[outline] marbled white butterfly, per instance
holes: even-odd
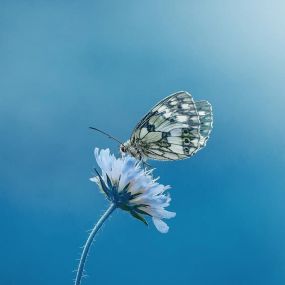
[[[213,120],[212,109],[211,104],[207,101],[194,101],[191,95],[183,90],[167,97],[155,105],[141,120],[134,129],[130,139],[124,143],[120,145],[120,151],[124,154],[129,154],[140,160],[146,161],[147,159],[168,161],[185,159],[192,156],[199,150],[205,146],[212,128]],[[117,139],[95,128],[92,128],[105,134],[119,142]]]

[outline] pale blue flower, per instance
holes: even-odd
[[[164,209],[169,206],[171,199],[169,195],[164,192],[171,187],[157,183],[157,179],[153,179],[152,174],[152,170],[145,171],[141,166],[141,162],[130,156],[125,156],[121,158],[117,158],[111,154],[109,149],[99,151],[99,149],[95,147],[95,156],[97,163],[101,169],[102,174],[91,178],[92,181],[97,183],[101,191],[103,191],[110,202],[118,207],[131,213],[131,215],[147,224],[144,216],[148,216],[152,217],[153,222],[157,229],[162,233],[167,233],[169,229],[168,225],[162,220],[172,218],[176,215],[174,212],[170,212]]]
[[[164,209],[169,206],[171,200],[169,194],[164,194],[170,187],[157,183],[158,179],[153,179],[152,174],[152,170],[145,170],[141,168],[141,163],[133,157],[126,155],[121,158],[117,158],[110,154],[110,149],[100,150],[95,147],[95,158],[101,170],[102,175],[96,171],[98,175],[90,179],[92,181],[98,184],[101,191],[106,195],[107,199],[111,202],[109,207],[93,228],[88,237],[82,251],[74,284],[80,285],[83,275],[86,260],[91,245],[97,232],[115,209],[119,208],[124,210],[130,212],[132,216],[147,224],[145,216],[152,217],[153,222],[157,229],[162,233],[167,233],[169,229],[168,225],[162,220],[171,218],[177,215]]]

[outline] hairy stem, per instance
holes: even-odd
[[[84,246],[80,259],[78,268],[74,285],[80,285],[85,264],[88,253],[91,245],[96,234],[101,227],[105,221],[111,214],[116,208],[116,205],[112,203],[110,206],[99,220],[91,232]]]

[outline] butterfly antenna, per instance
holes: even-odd
[[[123,145],[123,143],[114,137],[107,133],[101,130],[94,127],[88,127],[91,129],[99,132],[107,136],[107,137],[112,139],[116,141],[122,145]]]

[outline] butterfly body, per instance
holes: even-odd
[[[135,144],[130,142],[130,140],[127,140],[125,143],[120,146],[120,149],[121,153],[127,153],[136,158],[139,160],[145,160],[142,147],[141,148],[140,144],[135,143]]]
[[[121,152],[129,154],[140,160],[146,161],[147,159],[160,160],[176,160],[185,159],[191,156],[205,146],[212,128],[213,117],[211,104],[207,101],[201,101],[195,102],[190,94],[184,91],[180,91],[167,97],[155,105],[142,119],[135,128],[130,139],[121,145]]]

